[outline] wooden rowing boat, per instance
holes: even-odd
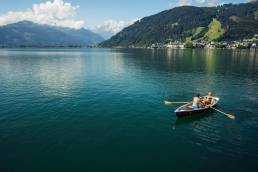
[[[217,97],[213,97],[213,98],[210,105],[205,105],[207,106],[196,109],[192,108],[192,102],[186,104],[176,109],[175,112],[178,117],[186,116],[191,115],[197,114],[208,110],[212,108],[210,107],[215,107],[218,103],[220,99]]]

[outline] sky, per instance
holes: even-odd
[[[142,18],[177,6],[187,5],[202,6],[214,6],[227,3],[237,3],[246,2],[249,0],[157,0],[85,0],[7,0],[0,0],[0,25],[4,25],[24,20],[32,21],[36,23],[53,25],[78,29],[83,27],[97,32],[101,34],[105,37],[108,37],[118,32],[125,27]]]

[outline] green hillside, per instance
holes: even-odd
[[[246,38],[251,38],[253,35],[258,33],[258,1],[254,2],[246,3],[236,5],[228,4],[216,7],[199,7],[187,6],[177,7],[170,10],[167,10],[152,16],[146,17],[126,28],[108,40],[100,44],[102,47],[114,47],[145,46],[149,46],[154,43],[165,43],[169,41],[175,41],[186,42],[192,41],[196,42],[203,41],[229,41],[238,40]]]
[[[213,19],[213,20],[208,27],[209,29],[207,33],[205,35],[209,41],[216,40],[220,38],[220,37],[224,35],[225,31],[224,28],[223,28],[221,23],[217,19]]]

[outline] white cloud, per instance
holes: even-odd
[[[178,6],[191,5],[192,4],[192,0],[178,0],[177,5]]]
[[[113,19],[109,20],[108,20],[103,23],[103,24],[96,26],[96,29],[100,29],[105,31],[109,31],[115,34],[116,33],[120,31],[124,28],[132,24],[136,21],[138,20],[122,21],[121,19],[120,21],[116,20],[111,20]]]
[[[220,0],[207,0],[208,7],[209,6],[216,6],[220,4],[221,4]]]
[[[53,25],[78,29],[83,27],[86,23],[82,20],[76,20],[74,19],[76,15],[76,9],[80,7],[79,6],[75,6],[70,3],[63,2],[65,1],[63,0],[54,0],[52,1],[48,1],[44,3],[34,4],[31,9],[28,9],[24,11],[20,11],[16,12],[11,11],[4,14],[0,14],[0,25],[4,25],[21,21],[26,20],[41,24],[44,24]]]
[[[192,5],[196,4],[199,5],[215,6],[219,5],[220,3],[221,5],[221,0],[177,0],[176,3],[170,3],[169,5],[170,7],[177,6]]]
[[[93,27],[92,30],[97,33],[101,35],[105,38],[107,39],[115,34],[119,32],[126,27],[132,24],[138,20],[140,19],[136,19],[128,21],[116,20],[111,19],[106,21],[103,24]]]
[[[206,0],[194,0],[197,2],[195,3],[204,4]]]

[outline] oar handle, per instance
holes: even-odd
[[[210,107],[211,109],[216,110],[216,111],[221,113],[222,114],[226,115],[227,117],[231,119],[235,119],[235,116],[231,114],[228,114],[217,109],[213,107]]]
[[[190,102],[176,102],[168,101],[164,101],[164,104],[170,106],[173,104],[186,104]]]
[[[175,104],[181,104],[188,103],[190,102],[171,102]]]

